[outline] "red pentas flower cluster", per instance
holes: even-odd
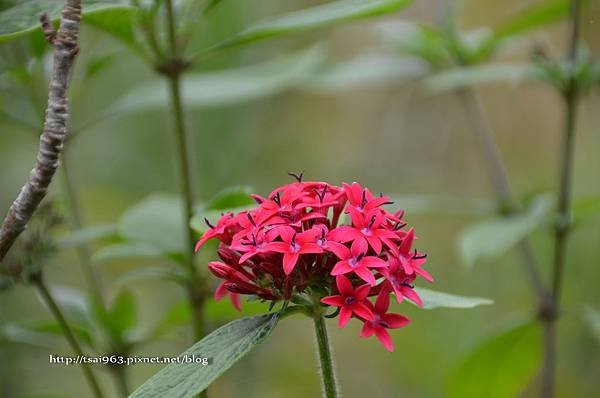
[[[208,266],[212,273],[223,280],[214,294],[218,300],[228,294],[235,308],[240,309],[240,295],[252,295],[264,300],[299,303],[316,302],[321,306],[332,306],[339,319],[339,326],[344,327],[352,317],[363,323],[361,337],[369,337],[375,335],[390,352],[394,348],[387,329],[401,328],[410,322],[406,317],[388,312],[392,293],[399,304],[405,297],[420,306],[422,301],[414,290],[413,281],[419,276],[432,283],[432,277],[422,269],[427,257],[413,248],[415,237],[413,228],[408,229],[402,220],[403,212],[390,213],[382,207],[391,203],[389,197],[382,195],[376,196],[357,183],[345,184],[341,187],[321,182],[303,182],[300,174],[296,182],[277,188],[266,198],[253,194],[258,206],[251,210],[224,214],[214,226],[207,222],[210,227],[195,246],[198,251],[208,239],[216,238],[221,242],[217,252],[221,260],[210,262]]]

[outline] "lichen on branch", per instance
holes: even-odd
[[[48,103],[35,166],[32,170],[28,179],[11,206],[0,228],[0,262],[5,256],[18,237],[24,230],[40,203],[47,193],[48,189],[59,163],[59,159],[68,131],[69,108],[67,95],[68,89],[69,75],[79,48],[79,37],[81,21],[81,0],[67,0],[61,16],[59,30],[55,33],[46,14],[41,17],[42,28],[45,36],[53,47],[54,51],[53,71],[49,86]]]

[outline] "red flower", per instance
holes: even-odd
[[[258,205],[255,209],[234,214],[228,213],[222,216],[214,227],[207,221],[210,228],[203,235],[196,246],[197,251],[208,240],[214,238],[221,242],[217,253],[221,260],[210,262],[208,267],[212,274],[222,280],[215,292],[216,300],[228,295],[236,309],[240,308],[242,295],[254,296],[263,301],[286,302],[285,306],[305,306],[307,311],[314,311],[314,302],[339,309],[338,322],[342,328],[354,317],[364,323],[361,336],[366,337],[375,334],[389,351],[393,348],[387,329],[400,328],[409,322],[401,315],[387,313],[390,297],[393,291],[399,304],[405,297],[420,305],[421,301],[412,286],[418,276],[432,282],[431,276],[423,268],[427,257],[413,248],[415,240],[414,230],[404,231],[403,211],[390,213],[382,207],[390,203],[388,196],[373,196],[369,190],[355,183],[341,187],[321,182],[303,182],[300,173],[294,182],[275,189],[266,198],[252,194]],[[350,215],[345,223],[340,216],[345,213]],[[377,296],[374,305],[371,298]]]
[[[360,335],[361,337],[366,338],[370,337],[374,334],[382,344],[388,351],[393,352],[394,348],[392,341],[387,329],[394,329],[401,328],[407,325],[410,321],[409,319],[399,314],[387,313],[390,303],[389,292],[383,289],[378,296],[375,304],[372,309],[374,319],[372,320],[365,319]]]
[[[323,249],[316,244],[314,233],[310,231],[298,233],[293,229],[289,227],[281,227],[278,230],[283,242],[274,242],[267,245],[267,249],[284,254],[283,261],[284,274],[288,275],[292,272],[301,254],[312,253],[322,253]]]
[[[340,261],[336,263],[336,264],[330,274],[335,276],[353,272],[362,279],[373,286],[377,283],[369,268],[384,268],[389,265],[383,260],[374,256],[366,256],[367,248],[366,241],[360,240],[356,240],[352,243],[351,250],[342,245],[339,255]]]
[[[340,295],[329,296],[321,299],[322,303],[337,307],[341,307],[339,315],[339,327],[343,328],[354,314],[366,320],[374,320],[374,316],[369,308],[365,303],[370,290],[370,285],[362,285],[354,289],[349,279],[342,275],[336,276],[336,284]]]

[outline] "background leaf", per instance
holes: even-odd
[[[308,78],[320,63],[323,56],[322,50],[318,47],[312,47],[307,50],[289,55],[278,59],[260,64],[234,69],[185,75],[182,82],[184,102],[188,107],[216,107],[241,103],[274,95],[294,86]],[[118,113],[152,109],[163,109],[167,108],[169,97],[166,84],[158,81],[136,88],[113,106],[114,112]]]
[[[545,195],[537,198],[533,201],[529,209],[519,214],[484,221],[468,226],[459,236],[459,250],[466,266],[471,266],[480,259],[493,259],[499,257],[548,220],[552,210],[553,200],[551,196]]]
[[[481,343],[467,356],[462,364],[450,375],[448,387],[448,397],[453,398],[475,397],[498,398],[513,398],[519,395],[525,388],[527,384],[537,372],[541,358],[541,332],[537,323],[526,323],[507,330]]]
[[[334,93],[341,90],[369,87],[379,84],[391,83],[417,79],[425,75],[429,70],[428,64],[415,58],[401,57],[379,54],[364,54],[322,69],[309,79],[306,85],[306,89],[325,94]]]
[[[222,48],[235,46],[264,39],[276,37],[295,32],[305,31],[305,30],[330,26],[345,22],[379,15],[395,11],[410,4],[412,0],[337,0],[321,5],[289,13],[254,24],[233,37],[216,46],[216,48]]]
[[[541,72],[535,65],[527,64],[487,64],[451,69],[438,73],[430,77],[425,80],[426,87],[431,91],[435,93],[439,93],[467,86],[474,86],[483,84],[506,83],[517,85],[526,81],[539,80]]]
[[[416,287],[415,290],[421,298],[423,302],[423,308],[427,309],[442,308],[473,308],[482,305],[490,305],[494,303],[491,299],[476,297],[469,297],[450,294],[436,291],[420,287]]]
[[[160,398],[164,397],[175,398],[189,398],[204,390],[211,383],[269,335],[277,324],[277,314],[268,314],[249,318],[245,318],[234,321],[218,329],[207,336],[180,355],[187,356],[207,357],[211,359],[211,364],[207,366],[198,366],[186,364],[171,364],[161,370],[130,395],[131,398]]]
[[[52,20],[58,20],[61,11],[65,4],[64,0],[25,0],[13,7],[0,12],[0,42],[17,38],[23,35],[40,29],[39,16],[47,11]],[[124,39],[133,34],[131,25],[123,26],[124,16],[131,18],[135,11],[129,4],[128,0],[82,0],[83,22],[87,21],[96,26],[104,29]]]
[[[585,322],[589,325],[590,329],[600,344],[600,311],[590,307],[585,308]]]

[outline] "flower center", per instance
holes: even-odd
[[[351,296],[349,296],[345,298],[344,303],[349,306],[353,305],[356,301],[355,297]]]

